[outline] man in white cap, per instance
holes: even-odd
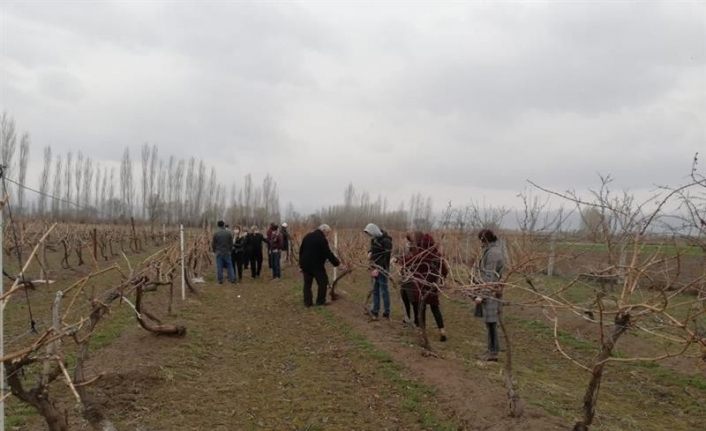
[[[303,277],[303,296],[305,306],[309,307],[313,305],[312,290],[312,283],[315,278],[318,287],[316,301],[316,305],[324,305],[326,302],[326,293],[329,282],[325,266],[326,260],[330,261],[333,266],[338,267],[340,263],[339,259],[334,255],[329,246],[327,238],[331,231],[331,227],[326,224],[322,224],[318,228],[303,237],[299,252],[299,264]]]
[[[290,241],[288,229],[288,224],[284,221],[280,226],[280,232],[282,236],[283,243],[282,245],[282,249],[285,254],[285,261],[289,263],[290,261]]]
[[[371,239],[370,248],[368,252],[368,256],[370,260],[370,272],[373,282],[373,304],[370,310],[370,314],[373,320],[377,320],[379,316],[381,299],[383,304],[383,319],[390,319],[390,302],[388,284],[392,246],[392,239],[386,232],[373,223],[368,223],[363,230]]]

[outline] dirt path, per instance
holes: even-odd
[[[506,397],[502,385],[498,383],[502,373],[502,366],[498,363],[486,363],[475,359],[471,367],[467,366],[454,354],[439,342],[432,342],[439,357],[422,355],[422,350],[418,345],[418,330],[402,325],[401,319],[370,321],[363,315],[364,309],[360,303],[346,297],[332,306],[336,314],[356,331],[362,334],[380,348],[388,352],[398,362],[404,365],[415,378],[436,389],[440,402],[465,430],[544,430],[565,429],[559,421],[539,409],[530,406],[526,408],[524,417],[517,419],[507,417]],[[432,339],[436,340],[436,332],[434,328],[428,332]]]

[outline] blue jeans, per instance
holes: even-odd
[[[230,254],[222,254],[224,255],[216,254],[216,263],[217,279],[219,283],[223,283],[223,269],[226,268],[228,273],[228,280],[231,282],[235,282],[235,277],[233,265],[232,260]]]
[[[374,278],[373,293],[373,306],[371,310],[371,313],[376,316],[379,314],[380,306],[380,297],[382,293],[382,298],[384,307],[383,316],[388,317],[390,316],[390,302],[388,286],[388,280],[387,275],[381,273],[376,277]]]
[[[281,278],[281,254],[279,250],[271,252],[269,261],[270,260],[273,278]]]

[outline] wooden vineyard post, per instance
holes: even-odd
[[[93,251],[94,259],[97,263],[97,229],[95,228],[93,228],[93,233],[92,237],[93,245]]]
[[[186,300],[185,293],[185,289],[186,285],[185,278],[185,267],[184,244],[184,232],[183,223],[180,226],[180,241],[181,263],[181,292],[182,300]]]
[[[0,364],[0,431],[5,431],[5,416],[4,412],[5,398],[4,394],[5,378],[5,368],[4,364]],[[5,303],[4,301],[0,303],[0,357],[4,357],[4,309]],[[3,261],[2,244],[4,236],[3,215],[5,200],[3,199],[0,203],[0,266],[4,271]],[[0,297],[4,295],[4,277],[0,275]],[[0,166],[0,178],[4,175],[2,166]]]

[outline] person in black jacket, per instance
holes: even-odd
[[[324,305],[326,301],[326,293],[329,282],[325,267],[325,261],[330,261],[333,266],[338,267],[340,263],[339,259],[334,255],[330,249],[327,238],[328,235],[332,230],[327,224],[323,224],[303,237],[299,251],[299,264],[303,277],[304,284],[303,289],[304,304],[308,307],[313,306],[312,293],[312,281],[316,279],[318,290],[317,289],[316,305]]]
[[[233,263],[236,269],[236,278],[241,281],[243,277],[243,265],[245,261],[244,257],[245,253],[244,249],[245,247],[245,237],[240,226],[236,226],[234,230],[234,239],[232,253],[232,257]]]
[[[246,238],[246,249],[249,256],[249,262],[252,278],[256,278],[260,276],[263,259],[263,255],[262,246],[265,241],[263,235],[259,231],[257,226],[252,226],[251,231]]]
[[[368,255],[370,263],[371,276],[373,280],[373,304],[370,313],[373,319],[377,320],[380,309],[380,298],[382,295],[383,307],[383,318],[390,319],[390,303],[388,283],[392,246],[392,239],[386,232],[373,223],[368,223],[364,229],[364,232],[371,237],[371,243]]]

